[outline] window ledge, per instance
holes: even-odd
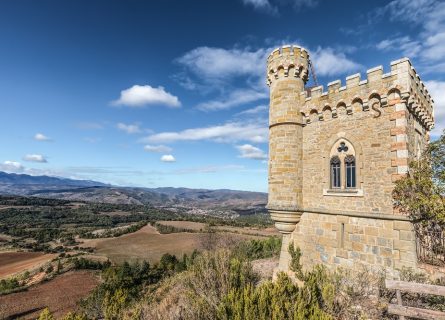
[[[323,189],[323,196],[330,196],[349,197],[363,197],[363,189]]]

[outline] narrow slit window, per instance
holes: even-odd
[[[340,236],[340,247],[343,248],[344,248],[344,244],[345,232],[345,224],[343,223],[341,223]]]
[[[356,164],[355,157],[351,155],[348,155],[345,159],[346,180],[346,188],[356,188]]]
[[[335,156],[333,157],[332,157],[330,162],[331,172],[331,187],[334,188],[340,188],[341,186],[341,162],[339,158],[340,157]]]

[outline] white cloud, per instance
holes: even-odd
[[[435,63],[442,63],[445,50],[445,2],[438,0],[394,0],[385,6],[377,10],[378,15],[388,14],[391,20],[404,22],[410,25],[418,26],[418,39],[405,42],[400,42],[400,40],[408,37],[395,38],[383,40],[394,44],[393,49],[398,50],[402,49],[409,57],[419,56],[425,65],[426,70],[430,72],[442,72],[442,69],[435,70],[434,67],[430,68]]]
[[[235,147],[240,151],[240,158],[245,158],[249,159],[262,160],[267,159],[267,155],[264,151],[259,148],[249,144],[243,144],[245,145],[240,145]]]
[[[238,89],[240,90],[235,90],[230,93],[227,97],[221,100],[212,100],[207,102],[201,103],[196,107],[199,109],[205,111],[214,111],[227,109],[241,105],[249,103],[262,99],[268,98],[268,93],[266,92],[257,91],[252,89]]]
[[[52,139],[48,137],[41,133],[37,133],[36,135],[35,133],[34,139],[38,141],[52,141]]]
[[[236,114],[236,116],[242,116],[246,115],[249,116],[264,113],[268,112],[269,108],[267,105],[259,105],[259,106],[245,110]]]
[[[256,10],[266,12],[274,15],[278,14],[278,6],[284,6],[289,5],[293,7],[294,9],[298,10],[303,7],[314,7],[318,4],[318,0],[241,0],[246,5],[252,6]],[[275,3],[276,5],[271,4]]]
[[[118,123],[117,126],[118,129],[125,132],[129,134],[134,134],[142,132],[138,124],[130,124]]]
[[[425,41],[423,50],[421,51],[423,59],[435,61],[442,62],[445,56],[445,29],[444,27],[443,32],[434,34],[427,37]]]
[[[238,49],[240,48],[228,49],[209,47],[203,47],[196,48],[188,52],[176,60],[186,67],[200,78],[223,79],[238,76],[260,76],[264,71],[264,65],[268,53],[267,49],[252,50],[248,48]]]
[[[47,163],[47,159],[42,155],[38,154],[27,154],[29,155],[25,155],[23,158],[24,161],[32,162]]]
[[[144,148],[144,150],[148,152],[163,153],[168,153],[172,151],[172,148],[169,147],[164,145],[145,145]]]
[[[209,140],[217,142],[225,142],[248,141],[256,143],[262,143],[267,142],[268,136],[268,128],[266,123],[254,123],[233,122],[225,124],[207,127],[194,128],[176,132],[164,132],[151,135],[141,140],[141,142],[162,143],[178,141],[188,141]]]
[[[218,89],[227,88],[227,83],[235,78],[243,77],[248,85],[255,88],[251,90],[259,92],[265,89],[264,81],[265,73],[265,66],[267,57],[273,49],[283,44],[275,41],[274,46],[254,50],[249,47],[228,49],[209,47],[198,47],[188,52],[176,60],[181,64],[190,72],[200,79],[207,86],[207,90],[211,86]],[[322,76],[327,76],[338,75],[356,71],[363,66],[350,59],[345,55],[345,51],[339,50],[335,50],[329,47],[323,48],[319,47],[315,50],[311,50],[311,56],[316,68],[316,73]],[[188,82],[192,81],[186,74],[181,74],[181,79],[186,78],[188,80],[187,88],[202,88],[195,83],[192,87]],[[209,106],[218,108],[221,105],[225,106],[229,99],[226,99]],[[290,41],[287,43],[295,43],[295,41]],[[346,47],[347,51],[352,48]],[[223,89],[223,94],[227,94]]]
[[[425,85],[432,97],[434,101],[434,105],[435,127],[432,132],[432,135],[441,135],[445,127],[445,81],[436,81],[425,81]]]
[[[167,92],[166,92],[164,88],[160,86],[156,88],[152,87],[149,85],[135,85],[130,88],[121,91],[120,98],[110,103],[113,105],[118,106],[141,107],[149,105],[163,105],[171,107],[180,107],[181,103],[177,97]]]
[[[13,173],[19,173],[23,172],[25,168],[24,167],[21,163],[14,161],[5,161],[1,164],[0,165],[0,170],[3,171]]]
[[[422,49],[422,45],[417,41],[412,39],[408,36],[399,37],[390,39],[383,40],[376,45],[376,48],[383,51],[395,50],[402,51],[403,55],[411,58],[417,56]]]
[[[175,162],[176,160],[173,155],[167,154],[168,155],[164,155],[159,159],[163,162]]]
[[[363,66],[346,57],[344,53],[335,51],[329,47],[324,48],[318,47],[316,50],[311,52],[312,57],[311,59],[315,66],[315,74],[322,76],[330,76],[348,73],[349,72],[355,72],[363,68]]]
[[[268,1],[270,0],[242,0],[242,2],[246,5],[250,5],[255,9],[261,11],[268,12],[272,14],[276,14],[279,12],[278,11],[277,7],[270,5],[272,4]]]
[[[393,0],[384,7],[379,10],[384,13],[389,12],[391,20],[405,21],[417,24],[419,23],[423,23],[422,21],[425,17],[430,15],[431,12],[435,10],[435,8],[439,1],[433,0]]]

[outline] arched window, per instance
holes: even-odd
[[[349,155],[345,157],[345,161],[346,181],[346,188],[356,188],[356,163],[355,158],[353,155]]]
[[[332,157],[330,162],[331,174],[331,188],[341,188],[341,162],[339,157],[337,156],[333,156],[335,157]]]

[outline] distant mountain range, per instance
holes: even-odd
[[[232,210],[242,213],[247,213],[259,211],[263,211],[267,202],[267,193],[230,190],[217,190],[180,188],[147,188],[119,187],[105,184],[97,181],[81,180],[44,176],[35,176],[0,172],[0,194],[30,196],[71,200],[120,204],[147,204],[166,207],[170,206],[179,207]]]
[[[87,180],[77,180],[65,178],[45,176],[33,176],[25,174],[20,174],[1,172],[0,170],[0,184],[25,185],[40,185],[63,186],[74,186],[78,187],[99,186],[108,186],[105,184],[100,182]]]

